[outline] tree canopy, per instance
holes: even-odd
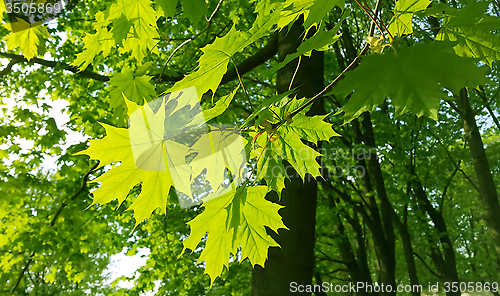
[[[138,295],[155,290],[158,295],[338,295],[426,295],[435,292],[448,295],[476,292],[499,295],[500,273],[500,207],[498,193],[500,163],[499,112],[500,2],[494,1],[444,0],[213,0],[11,1],[1,1],[0,54],[0,295]],[[132,256],[142,248],[150,250],[146,264],[131,277],[110,281],[109,267],[112,256],[123,251]],[[345,291],[341,287],[358,284],[391,287],[377,292],[362,288]],[[122,288],[121,281],[133,281],[133,288]],[[65,108],[57,115],[56,105],[62,102]],[[436,283],[440,291],[429,290]]]

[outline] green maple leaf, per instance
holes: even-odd
[[[199,24],[204,18],[208,13],[208,9],[206,4],[204,0],[181,0],[181,1],[183,7],[183,11],[184,13],[191,22],[195,26]]]
[[[376,54],[365,57],[360,65],[346,76],[338,85],[334,92],[340,94],[347,94],[354,91],[348,102],[339,112],[345,112],[345,122],[349,121],[366,111],[372,111],[385,100],[386,96],[390,97],[395,107],[401,112],[412,112],[418,116],[427,116],[437,121],[437,112],[441,98],[446,97],[442,89],[446,88],[456,94],[462,87],[472,87],[490,82],[485,76],[486,72],[484,68],[476,66],[475,60],[457,56],[453,51],[453,44],[448,42],[434,42],[427,44],[414,46],[398,50],[396,57],[392,52],[385,54]]]
[[[45,26],[28,27],[30,25],[23,20],[21,18],[18,22],[25,22],[28,28],[24,30],[10,34],[5,37],[5,40],[9,50],[13,50],[19,48],[24,55],[24,56],[28,61],[35,57],[39,54],[43,54],[45,47],[45,39],[51,38],[51,37]]]
[[[277,24],[279,29],[282,29],[290,23],[296,20],[299,16],[303,14],[307,11],[308,12],[311,7],[315,4],[316,0],[287,0],[282,4],[284,9],[282,9],[281,14],[281,18]]]
[[[113,35],[114,38],[117,43],[122,43],[123,40],[127,38],[128,34],[130,31],[131,26],[133,25],[133,21],[129,20],[125,15],[123,15],[119,18],[114,20],[113,23],[113,27],[112,31]]]
[[[117,109],[122,109],[125,107],[122,93],[130,100],[141,105],[145,102],[156,96],[155,87],[150,82],[151,76],[145,75],[139,76],[135,76],[130,68],[124,68],[121,73],[117,73],[109,80],[109,84],[115,88],[110,93],[110,107]]]
[[[444,8],[445,13],[434,14],[434,16],[441,17],[445,17],[443,24],[435,40],[452,41],[456,41],[457,43],[454,48],[456,53],[461,56],[476,58],[481,60],[491,67],[494,60],[500,59],[500,36],[491,32],[500,29],[500,19],[484,14],[484,12],[488,7],[488,2],[471,2],[466,6],[460,10],[449,7]]]
[[[107,134],[104,138],[90,141],[91,145],[88,149],[77,154],[85,154],[100,161],[100,166],[120,162],[119,164],[92,182],[100,182],[101,186],[93,192],[94,198],[93,204],[104,204],[116,199],[121,203],[125,200],[130,190],[139,183],[143,184],[140,194],[129,208],[134,211],[136,225],[149,216],[157,208],[165,210],[168,195],[172,186],[180,194],[193,198],[191,190],[195,177],[205,168],[207,168],[207,178],[217,193],[210,196],[214,197],[224,194],[224,170],[228,167],[232,174],[233,179],[241,183],[242,174],[239,170],[246,162],[244,150],[244,139],[236,132],[237,127],[228,128],[215,126],[208,130],[203,113],[199,108],[198,96],[194,87],[169,94],[147,104],[140,106],[125,97],[129,119],[128,129],[102,124]],[[206,111],[208,114],[215,115],[223,113],[236,90],[226,97],[221,99],[222,103]],[[194,153],[198,154],[188,163],[186,157]]]
[[[413,34],[412,19],[414,14],[427,8],[432,1],[433,0],[400,0],[396,2],[394,10],[394,15],[390,23],[388,30],[393,36],[397,35],[401,36],[407,34]]]
[[[284,179],[289,177],[287,173],[287,168],[283,165],[282,160],[286,160],[292,166],[303,180],[306,174],[316,177],[322,176],[319,171],[320,167],[315,158],[322,155],[321,154],[302,142],[301,139],[309,141],[317,144],[318,141],[328,141],[332,136],[340,136],[333,131],[331,124],[325,122],[324,119],[329,115],[317,116],[306,116],[305,113],[309,109],[308,107],[292,118],[292,122],[281,125],[277,130],[275,135],[269,135],[267,131],[256,138],[257,147],[252,152],[252,157],[258,157],[257,168],[257,177],[265,179],[270,188],[280,194],[284,186]],[[307,102],[308,98],[304,98],[299,100],[293,100],[282,107],[270,107],[277,113],[281,113],[280,118],[286,118],[287,114],[291,113]],[[250,135],[256,137],[256,132]]]
[[[88,34],[83,38],[83,42],[85,45],[84,50],[76,55],[76,59],[70,65],[77,67],[82,71],[87,68],[97,55],[102,52],[104,57],[110,53],[111,49],[114,45],[114,41],[112,33],[105,28],[104,28],[93,34]]]
[[[109,20],[118,19],[124,16],[134,24],[130,28],[132,35],[122,41],[123,45],[123,50],[127,52],[131,51],[133,56],[140,62],[147,55],[149,51],[157,52],[156,41],[155,39],[159,37],[156,21],[161,15],[151,7],[152,2],[149,0],[119,0],[110,6],[108,18]],[[123,26],[124,30],[127,26]]]
[[[312,6],[311,6],[306,14],[307,16],[304,22],[303,26],[308,30],[312,26],[316,25],[318,27],[318,23],[321,23],[321,21],[336,5],[342,9],[344,8],[345,2],[344,0],[316,0]],[[340,24],[343,20],[339,20]],[[335,32],[338,30],[334,30]]]
[[[184,242],[183,254],[186,249],[195,250],[203,237],[208,232],[205,248],[202,252],[199,261],[206,261],[205,272],[211,277],[211,285],[222,272],[224,266],[228,267],[229,258],[231,253],[235,256],[238,250],[241,249],[241,261],[248,258],[253,266],[258,265],[264,266],[267,255],[268,248],[274,246],[280,247],[273,238],[268,235],[264,226],[268,227],[277,233],[280,228],[287,229],[278,213],[283,206],[267,201],[264,197],[268,191],[266,186],[257,186],[255,187],[243,187],[219,197],[208,201],[203,204],[204,212],[187,223],[191,229],[191,234]]]
[[[198,68],[192,73],[186,76],[166,92],[171,92],[195,86],[199,93],[203,94],[210,90],[215,94],[224,74],[226,73],[228,65],[231,60],[233,55],[240,51],[260,38],[266,35],[273,25],[276,24],[280,16],[278,11],[264,17],[258,17],[255,21],[252,28],[247,32],[237,31],[234,26],[225,36],[218,38],[212,43],[202,48],[203,54],[198,61]]]
[[[238,85],[236,89],[235,89],[230,93],[228,95],[224,96],[218,100],[213,108],[206,110],[203,111],[203,115],[206,122],[222,114],[228,107],[235,95],[238,90],[240,85]]]
[[[293,60],[297,58],[302,55],[310,56],[312,50],[323,51],[328,50],[329,46],[338,41],[341,35],[337,35],[338,30],[345,19],[349,14],[348,12],[343,13],[343,14],[335,27],[328,31],[323,30],[323,26],[321,26],[315,34],[311,37],[303,41],[294,53],[287,55],[284,60],[273,67],[263,72],[262,75],[269,75],[276,72],[283,67]]]
[[[247,117],[247,119],[240,125],[243,127],[247,126],[255,117],[259,116],[259,118],[263,116],[260,115],[267,110],[268,110],[270,106],[275,104],[283,100],[284,99],[288,101],[288,96],[296,91],[296,88],[291,90],[284,93],[273,96],[265,100],[256,107],[254,112]]]
[[[105,204],[116,198],[122,204],[131,188],[142,182],[142,188],[141,192],[129,209],[134,211],[137,226],[141,221],[150,216],[153,211],[158,208],[165,210],[167,198],[171,187],[175,185],[176,190],[191,196],[189,180],[190,181],[191,168],[185,164],[184,156],[188,153],[190,148],[173,140],[164,139],[165,127],[163,123],[166,117],[164,108],[159,108],[155,114],[148,104],[141,107],[133,102],[126,100],[130,119],[130,125],[128,129],[114,127],[104,124],[107,134],[103,139],[90,140],[91,144],[88,149],[79,153],[88,155],[93,159],[101,160],[100,166],[120,161],[120,165],[113,168],[92,182],[100,182],[101,186],[93,192],[94,197],[93,204]]]
[[[164,15],[167,19],[169,17],[173,18],[175,16],[178,0],[157,0],[158,5],[161,7],[164,13]]]
[[[236,186],[242,184],[243,167],[246,163],[245,146],[246,142],[239,133],[237,128],[233,126],[223,125],[211,125],[210,128],[211,131],[203,134],[191,148],[198,152],[190,164],[193,168],[194,172],[193,176],[197,176],[205,169],[207,170],[205,178],[210,184],[214,193],[219,187],[224,185],[226,179],[225,174],[226,167],[231,174],[231,178]]]

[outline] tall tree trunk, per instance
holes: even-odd
[[[276,241],[280,244],[281,248],[269,248],[269,255],[264,268],[257,266],[253,269],[251,295],[255,296],[298,295],[291,292],[291,283],[295,282],[299,285],[312,285],[314,258],[315,226],[317,195],[317,181],[307,175],[304,181],[294,173],[289,181],[284,182],[286,187],[282,193],[280,204],[286,207],[279,211],[285,224],[290,230],[280,230],[279,235],[271,234]],[[302,57],[299,69],[296,74],[298,59],[293,61],[279,71],[277,75],[277,85],[279,94],[287,91],[293,78],[293,87],[301,85],[297,97],[312,97],[323,89],[324,85],[323,76],[323,53],[313,51],[311,58]],[[278,49],[279,61],[284,60],[285,56],[296,51],[300,43],[302,31],[302,16],[288,31],[284,30],[280,33]],[[318,100],[312,107],[308,115],[324,113],[322,102]],[[277,196],[273,194],[267,196],[276,200]],[[298,293],[302,295],[311,295],[311,293]]]
[[[393,213],[393,220],[397,229],[401,236],[405,258],[407,264],[407,268],[410,280],[410,284],[413,286],[418,286],[419,284],[418,274],[416,269],[416,265],[414,256],[413,247],[411,241],[411,237],[408,231],[407,222],[407,208],[405,208],[404,219],[402,223],[394,210]],[[421,292],[417,289],[413,289],[411,293],[414,296],[420,296]]]
[[[483,209],[483,217],[496,249],[497,253],[500,254],[500,206],[496,186],[493,179],[481,137],[468,97],[467,89],[463,88],[460,92],[460,96],[457,101],[461,110],[461,116],[464,124],[465,138],[468,143],[479,186],[480,197],[482,201]]]
[[[418,201],[428,214],[438,232],[444,255],[444,265],[441,269],[445,277],[445,281],[450,282],[458,282],[458,274],[456,264],[456,260],[455,251],[448,233],[446,223],[441,213],[435,209],[429,200],[419,180],[412,181],[413,189],[418,200]],[[460,291],[455,292],[450,291],[445,294],[448,296],[459,296],[461,295]]]

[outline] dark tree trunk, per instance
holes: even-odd
[[[304,182],[295,172],[290,180],[285,182],[286,187],[282,193],[280,204],[286,207],[279,211],[285,224],[290,230],[280,230],[278,235],[272,234],[275,240],[280,244],[281,248],[270,248],[267,261],[264,268],[257,266],[253,269],[251,295],[256,296],[311,295],[311,293],[292,293],[290,287],[291,282],[295,282],[299,285],[312,285],[314,258],[315,226],[317,195],[317,181],[307,175]],[[323,89],[324,85],[323,78],[323,54],[319,52],[313,52],[311,58],[302,57],[299,69],[294,78],[293,87],[301,86],[297,97],[312,97]],[[302,21],[298,20],[288,31],[280,32],[278,48],[279,61],[284,60],[285,56],[295,51],[300,43],[300,36],[303,32]],[[277,73],[277,82],[278,92],[282,93],[288,90],[297,68],[298,60],[294,60]],[[323,103],[318,100],[312,107],[308,115],[324,113]],[[277,194],[269,194],[267,198],[277,202]]]
[[[461,116],[464,124],[465,138],[468,144],[477,178],[478,180],[480,196],[483,207],[483,218],[494,243],[497,253],[500,254],[500,206],[496,186],[493,179],[481,137],[468,97],[467,91],[465,88],[460,91],[460,96],[457,101],[461,110]]]
[[[411,241],[411,237],[408,231],[407,223],[406,218],[406,209],[405,214],[404,220],[405,221],[401,222],[394,211],[393,212],[394,219],[393,220],[397,229],[401,236],[402,240],[403,248],[405,256],[405,260],[407,264],[407,268],[410,280],[410,284],[413,286],[419,286],[419,281],[417,272],[416,267],[413,248]],[[413,289],[411,293],[414,296],[420,296],[421,292],[417,289]]]
[[[444,254],[444,265],[440,268],[445,277],[445,281],[450,282],[458,282],[458,274],[456,264],[456,260],[455,251],[448,233],[446,223],[441,212],[437,211],[430,202],[419,180],[412,181],[412,183],[415,194],[423,209],[427,212],[434,224],[434,227],[437,229]],[[461,295],[460,291],[454,292],[450,291],[445,294],[448,296],[457,296]]]

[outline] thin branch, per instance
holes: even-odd
[[[289,89],[289,92],[292,88],[293,83],[296,76],[298,72],[301,62],[302,54],[300,57],[299,55],[298,63],[295,71],[293,75],[290,83],[288,91]]]
[[[19,275],[17,280],[15,284],[11,290],[9,294],[9,295],[13,295],[14,291],[16,290],[20,283],[30,264],[32,263],[34,255],[35,255],[35,251],[33,251],[30,256],[28,261],[24,267]]]
[[[443,275],[441,275],[432,270],[423,259],[421,256],[414,252],[413,254],[418,258],[431,273],[437,277],[441,279],[442,277],[443,279]]]
[[[100,163],[98,160],[95,165],[85,174],[83,178],[83,182],[80,188],[69,200],[70,201],[75,200],[85,189],[87,184],[88,178],[91,173],[97,169]],[[64,208],[68,205],[65,201],[60,207],[53,218],[50,223],[50,226],[54,226],[57,219],[61,213]]]
[[[284,123],[287,119],[292,117],[299,113],[313,103],[314,101],[327,92],[337,84],[340,80],[344,78],[344,74],[349,71],[354,70],[358,65],[360,61],[362,56],[368,52],[370,45],[366,42],[364,47],[355,59],[351,62],[349,66],[342,71],[332,82],[321,91],[313,97],[307,102],[296,110],[286,118],[285,117],[282,121],[275,124],[271,127],[274,129],[278,127]],[[374,19],[371,24],[368,36],[372,36],[375,28],[376,23]],[[377,16],[379,10],[380,0],[378,0],[375,8],[374,15]]]
[[[462,115],[462,111],[455,105],[455,103],[449,100],[445,100],[454,111],[455,111],[460,115]]]
[[[174,50],[170,55],[164,65],[160,75],[158,78],[162,77],[166,67],[169,62],[178,50],[184,46],[186,44],[194,40],[209,29],[212,23],[214,17],[217,12],[218,12],[221,5],[224,0],[220,0],[218,4],[209,18],[210,19],[207,19],[208,23],[206,27],[199,32],[193,37],[186,40],[179,45]]]
[[[238,71],[237,65],[232,57],[230,57],[230,59],[232,62],[234,66],[237,76],[239,80],[240,85],[241,85],[244,92],[246,96],[250,107],[253,113],[254,111],[254,109],[250,98],[243,83],[242,79]]]
[[[429,131],[430,134],[437,140],[440,145],[445,151],[450,160],[455,167],[457,169],[458,169],[471,184],[476,190],[478,192],[479,192],[479,188],[478,187],[468,175],[460,168],[460,164],[457,164],[454,160],[453,158],[440,139],[434,133]]]
[[[500,123],[498,119],[495,115],[486,96],[486,94],[483,87],[481,85],[480,90],[482,91],[477,91],[479,90],[475,89],[478,95],[483,101],[484,104],[493,120],[498,130],[500,131]]]

